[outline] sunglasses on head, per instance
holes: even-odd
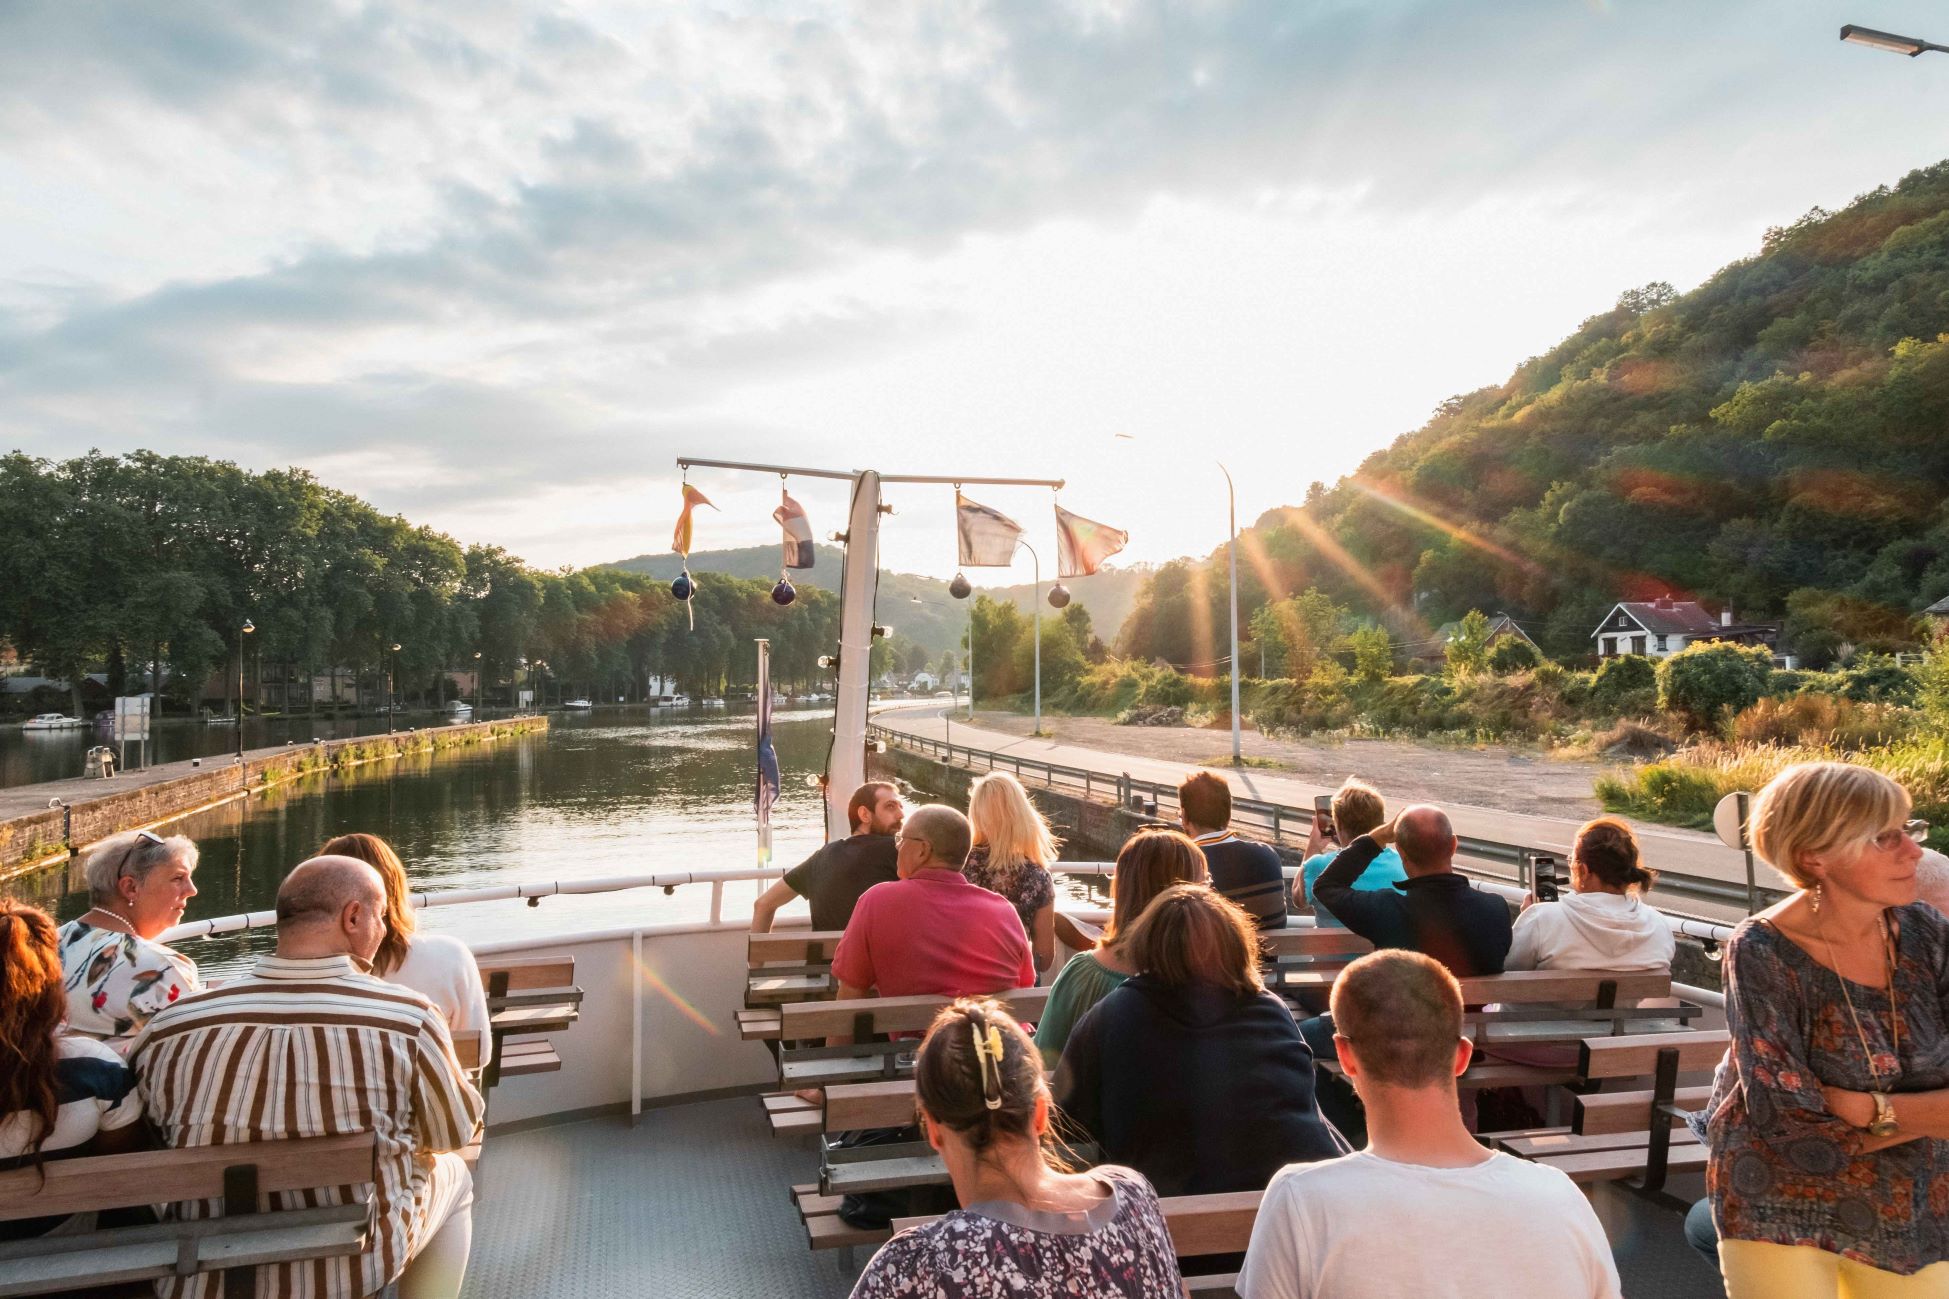
[[[147,829],[137,831],[135,839],[126,851],[118,867],[117,882],[127,875],[129,865],[135,853],[146,843],[159,846],[165,843],[164,838]]]

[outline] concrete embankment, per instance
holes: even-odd
[[[468,747],[547,728],[547,717],[522,717],[246,751],[245,757],[169,763],[100,780],[58,781],[0,790],[0,879],[10,878],[59,863],[97,841],[124,830],[148,827],[299,777],[342,770],[408,755]]]

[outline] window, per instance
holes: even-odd
[[[1658,652],[1665,652],[1668,648],[1666,635],[1660,634],[1655,637],[1655,647]]]
[[[1635,654],[1642,655],[1646,653],[1646,637],[1642,635],[1631,637],[1632,648],[1631,652]]]

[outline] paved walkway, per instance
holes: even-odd
[[[1177,783],[1192,764],[1111,752],[990,730],[957,721],[952,725],[953,743],[1116,776],[1122,772],[1149,781]],[[1568,819],[1521,814],[1447,801],[1437,788],[1383,789],[1391,808],[1413,801],[1432,802],[1447,811],[1459,834],[1484,840],[1549,848],[1565,855],[1579,823]],[[1709,834],[1633,820],[1648,863],[1654,868],[1744,886],[1745,858]],[[1331,793],[1333,788],[1262,770],[1214,767],[1243,797],[1309,809],[1316,795]],[[891,709],[876,713],[872,720],[891,729],[935,740],[946,739],[942,705],[931,703],[911,708]],[[1761,887],[1777,887],[1779,882],[1763,864],[1758,870]]]

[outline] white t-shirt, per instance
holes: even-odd
[[[488,1036],[489,1018],[484,987],[472,952],[465,944],[449,935],[415,932],[411,937],[406,955],[399,967],[386,976],[386,980],[423,994],[438,1009],[452,1032],[475,1032],[482,1037],[481,1057],[484,1064],[491,1046]]]
[[[119,1055],[102,1043],[77,1033],[63,1032],[56,1037],[56,1076],[57,1112],[54,1129],[43,1137],[37,1150],[45,1156],[83,1146],[100,1132],[121,1129],[143,1118],[143,1111],[132,1073]],[[0,1117],[0,1160],[22,1157],[28,1153],[30,1140],[38,1128],[38,1120],[27,1112],[13,1112]]]
[[[1620,1280],[1603,1230],[1583,1193],[1560,1171],[1500,1153],[1466,1168],[1436,1168],[1395,1162],[1364,1151],[1328,1161],[1288,1166],[1274,1176],[1258,1213],[1237,1287],[1241,1299],[1468,1299],[1488,1293],[1530,1295],[1552,1299],[1620,1299]]]

